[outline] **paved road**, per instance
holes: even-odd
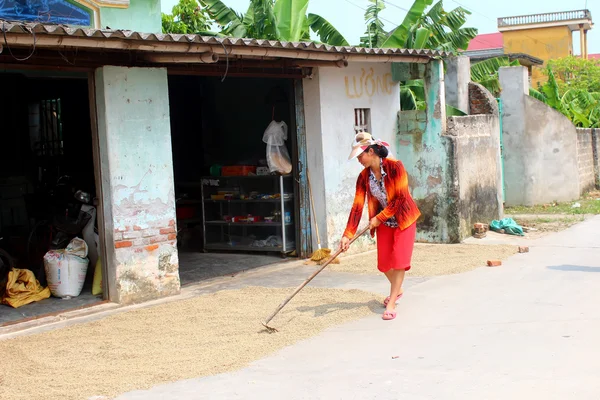
[[[411,286],[400,303],[398,318],[390,323],[373,316],[327,330],[319,336],[292,346],[236,372],[160,386],[148,391],[131,392],[120,396],[118,400],[191,399],[404,399],[410,400],[435,399],[485,400],[490,399],[570,399],[583,400],[600,398],[600,217],[595,217],[565,231],[531,242],[530,253],[514,255],[499,268],[481,268],[465,274],[428,279]],[[367,280],[365,289],[376,281]]]

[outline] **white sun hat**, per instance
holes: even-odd
[[[389,148],[389,143],[385,142],[378,139],[374,139],[370,133],[366,132],[358,132],[355,136],[352,145],[352,150],[347,160],[351,160],[362,154],[366,150],[372,145],[377,145],[384,146]]]

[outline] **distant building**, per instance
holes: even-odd
[[[531,84],[535,86],[544,79],[541,67],[549,60],[573,55],[573,32],[578,31],[580,35],[581,48],[580,53],[583,58],[592,58],[588,53],[587,33],[593,26],[591,12],[587,10],[572,11],[497,18],[499,32],[481,35],[472,40],[465,54],[475,61],[505,55],[512,59],[516,59],[530,70]]]

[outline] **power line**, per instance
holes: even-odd
[[[479,12],[463,4],[462,4],[455,0],[452,0],[453,2],[470,11],[479,14],[488,19],[495,21],[495,20],[491,18],[486,15]],[[409,10],[403,8],[392,3],[388,0],[380,0],[385,4],[391,5],[404,11],[409,12]],[[380,19],[393,25],[394,28],[399,25],[397,23],[383,17],[379,16],[379,20]],[[343,0],[355,7],[360,9],[366,12],[366,9],[356,4],[349,0]],[[491,46],[494,46],[494,44],[480,38],[481,39],[478,40]],[[538,39],[533,38],[527,35],[525,35],[532,39],[541,43],[547,46],[549,45],[543,42]]]
[[[399,6],[395,4],[388,0],[380,0],[385,4],[387,4],[402,10],[408,12],[406,13],[410,12],[409,10]],[[487,44],[491,46],[495,46],[492,43],[485,40],[479,39],[482,42]],[[467,9],[467,7],[455,1],[454,2],[460,5],[464,8]],[[487,18],[485,15],[483,16]]]
[[[463,4],[462,4],[455,0],[451,0],[455,3],[463,7],[469,11],[474,12],[494,22],[497,22],[497,19],[494,19],[482,13],[481,13],[469,6],[469,7]],[[543,41],[533,37],[526,34],[523,35],[535,41],[543,44],[546,46],[551,46],[551,45]]]
[[[407,9],[390,2],[389,0],[381,0],[383,3],[391,6],[397,8],[406,12],[409,12],[409,10]]]
[[[344,0],[348,3],[366,12],[367,10],[364,8],[354,3],[349,0]],[[379,15],[379,19],[380,19],[389,23],[395,26],[397,26],[395,22],[389,20],[380,16]]]

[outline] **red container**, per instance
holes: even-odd
[[[221,175],[224,176],[246,176],[250,174],[251,173],[256,173],[257,167],[255,166],[224,166],[221,170]]]
[[[178,220],[183,220],[192,218],[196,215],[195,214],[196,209],[193,207],[188,207],[177,207],[176,210],[176,216]]]

